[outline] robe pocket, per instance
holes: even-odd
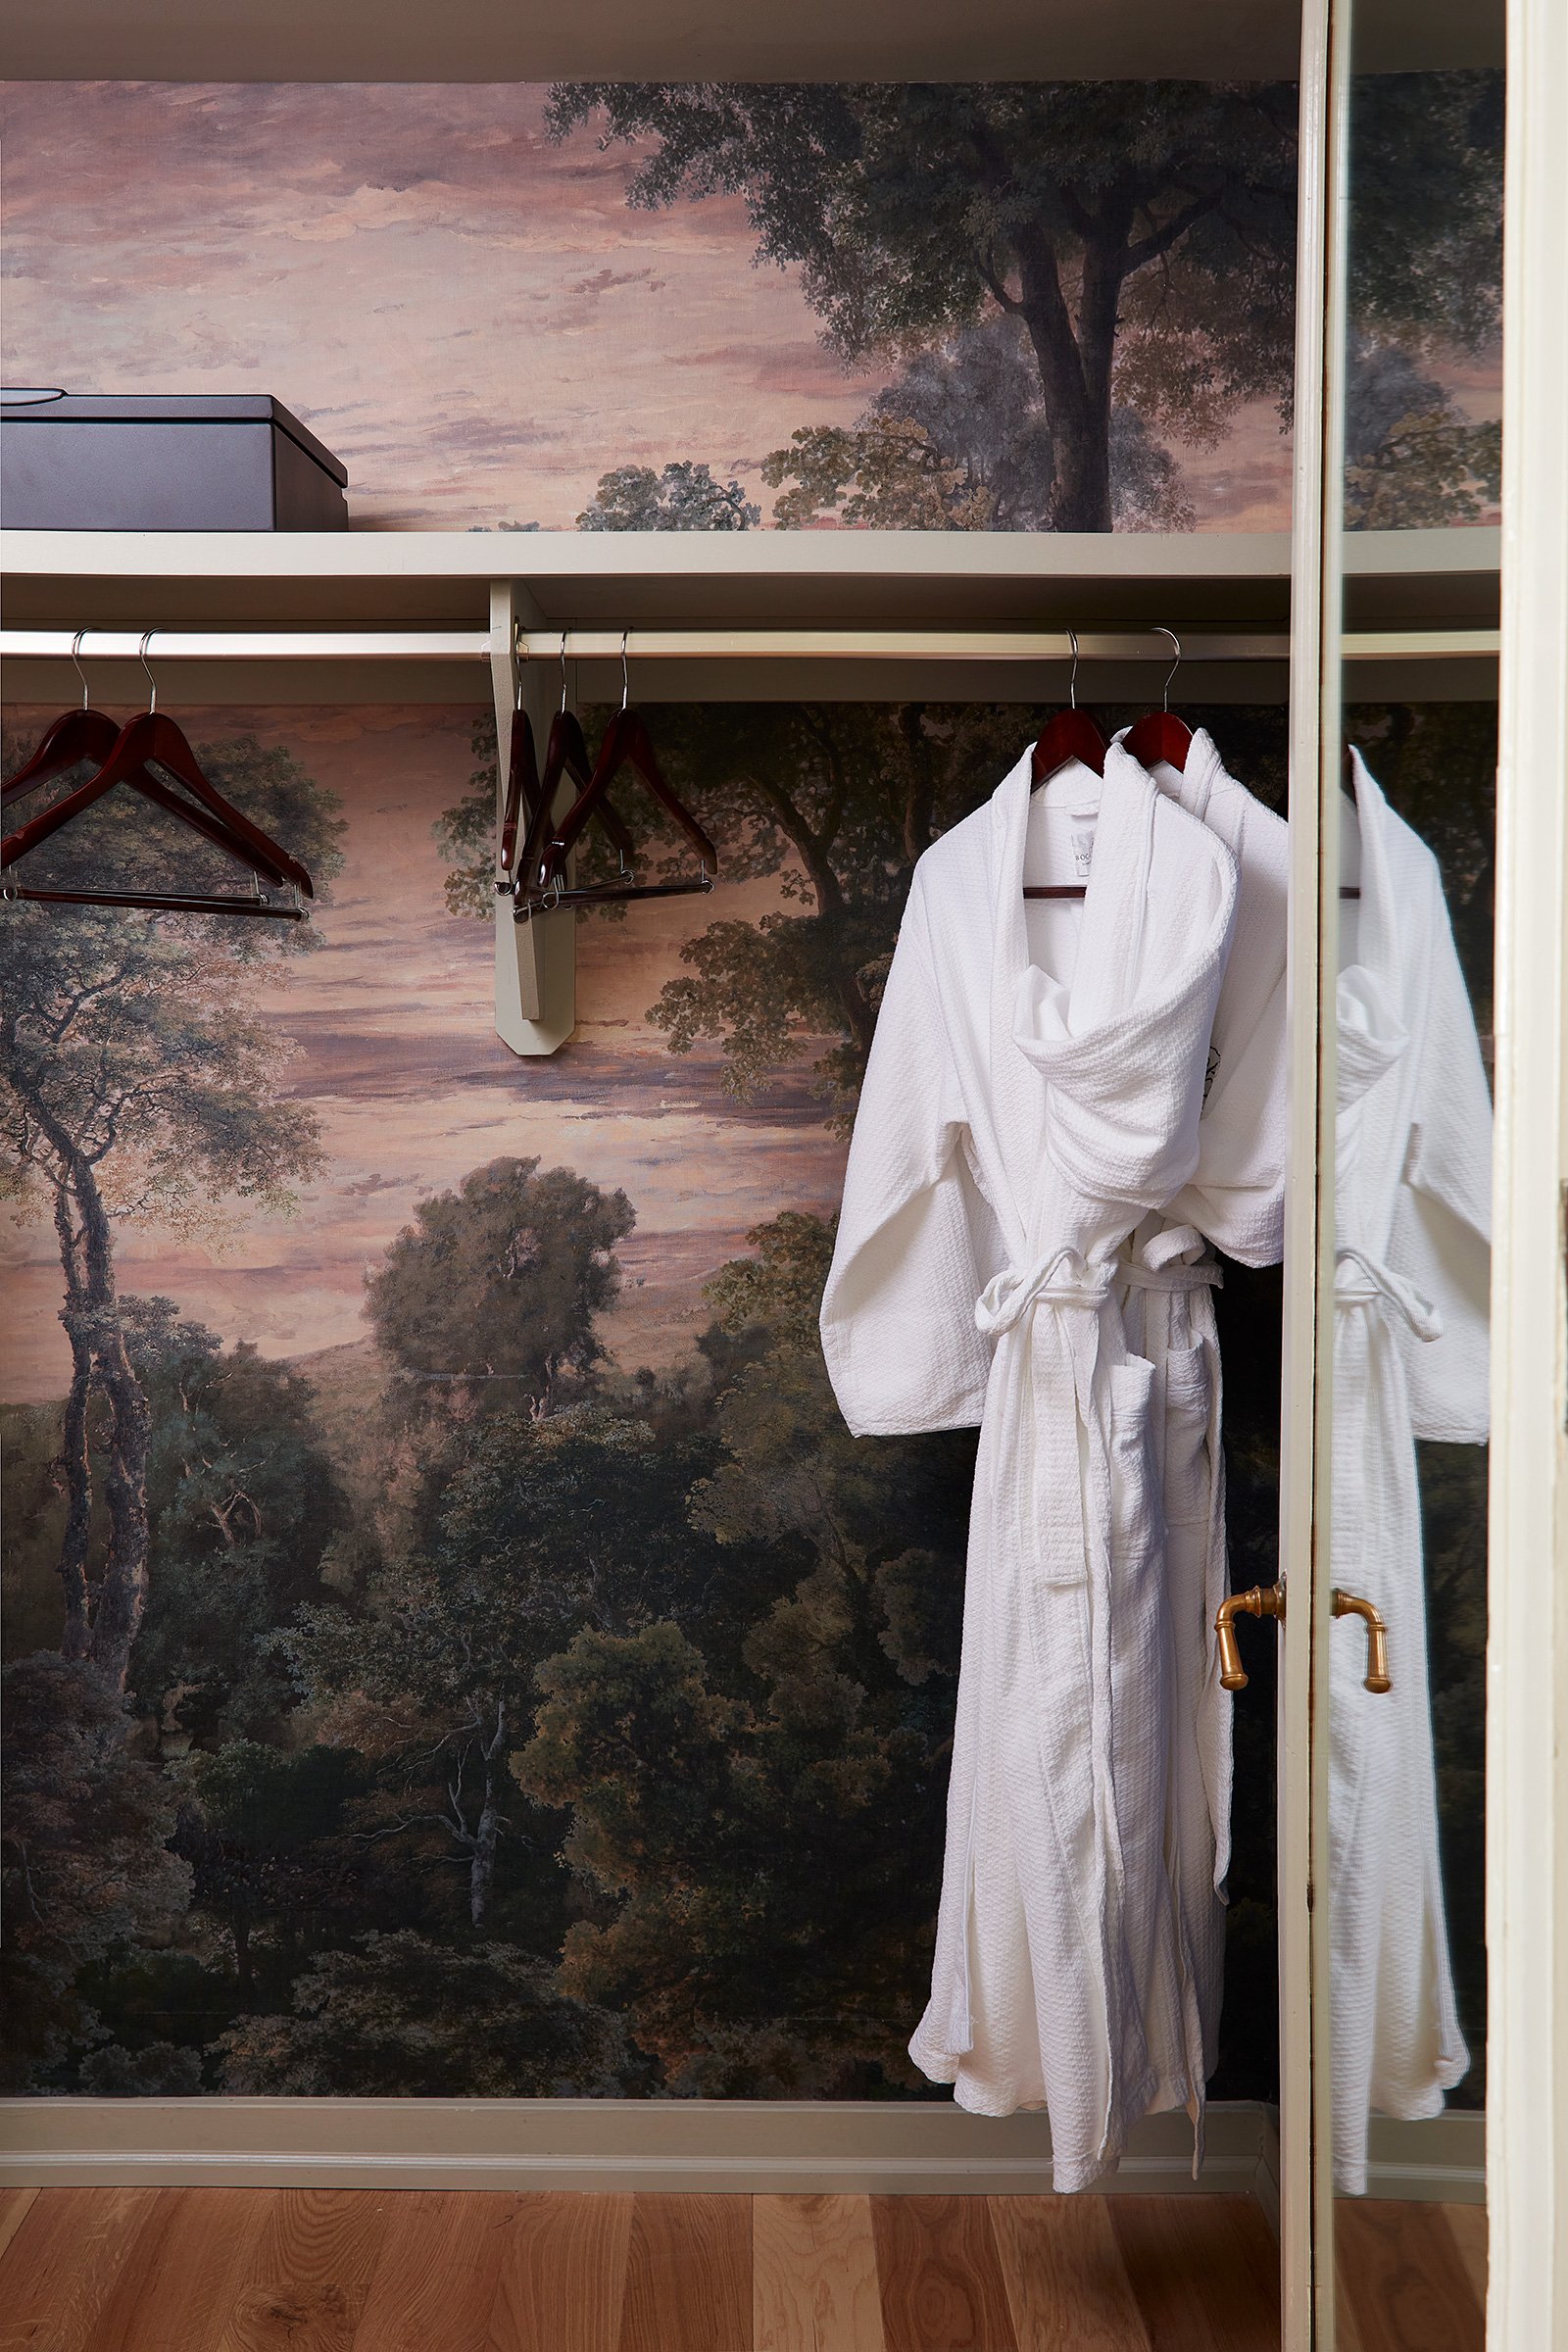
[[[1211,1488],[1210,1426],[1212,1399],[1212,1374],[1206,1348],[1200,1343],[1169,1351],[1165,1371],[1164,1495],[1167,1522],[1173,1525],[1204,1520],[1208,1513]]]
[[[1118,1567],[1125,1573],[1148,1563],[1158,1552],[1164,1514],[1156,1485],[1151,1415],[1155,1367],[1146,1358],[1132,1354],[1110,1367],[1110,1446],[1112,1480],[1112,1517]]]

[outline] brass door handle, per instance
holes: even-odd
[[[1242,1665],[1235,1621],[1239,1613],[1284,1620],[1286,1604],[1285,1587],[1281,1582],[1267,1588],[1255,1587],[1246,1592],[1230,1594],[1216,1612],[1215,1629],[1219,1642],[1221,1687],[1233,1691],[1245,1689],[1249,1679]]]
[[[1386,1693],[1392,1689],[1388,1660],[1387,1626],[1377,1607],[1367,1599],[1337,1588],[1331,1593],[1331,1611],[1335,1619],[1350,1614],[1361,1618],[1366,1626],[1367,1653],[1367,1669],[1364,1679],[1364,1688],[1372,1693]]]

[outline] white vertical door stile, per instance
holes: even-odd
[[[1319,1462],[1321,1351],[1329,1332],[1321,1275],[1323,1223],[1333,1215],[1332,1182],[1324,1182],[1322,1052],[1333,1053],[1333,1030],[1321,1017],[1326,986],[1324,877],[1335,870],[1324,855],[1321,779],[1326,693],[1338,694],[1339,587],[1329,568],[1324,394],[1329,352],[1337,17],[1334,0],[1303,0],[1300,67],[1293,481],[1290,784],[1291,861],[1288,961],[1289,1126],[1285,1232],[1279,1571],[1289,1598],[1279,1641],[1277,1773],[1277,1892],[1280,1992],[1282,2339],[1285,2352],[1315,2352],[1321,2197],[1315,2087],[1318,2041],[1313,1896],[1322,1826],[1313,1787],[1313,1557],[1328,1464]]]
[[[1307,1897],[1312,2093],[1312,2275],[1309,2343],[1315,2352],[1335,2352],[1338,2326],[1333,2131],[1335,2021],[1331,1982],[1330,1788],[1332,1762],[1330,1736],[1334,1477],[1334,1366],[1341,826],[1347,674],[1344,662],[1346,406],[1349,344],[1348,298],[1351,76],[1357,0],[1328,0],[1322,311],[1324,323],[1320,420],[1321,511],[1317,757],[1315,778],[1316,1057],[1316,1102],[1312,1526],[1309,1551],[1297,1576],[1297,1635],[1306,1651],[1309,1691],[1309,1865]]]
[[[1559,2352],[1568,2342],[1568,1448],[1565,1445],[1568,1192],[1568,455],[1562,416],[1568,375],[1568,11],[1561,0],[1508,0],[1504,218],[1503,450],[1495,1014],[1495,1126],[1489,1624],[1487,1662],[1488,2173],[1491,2224],[1488,2352]]]
[[[497,893],[495,910],[495,1028],[504,1043],[518,1056],[543,1056],[554,1053],[570,1036],[575,1022],[575,914],[569,908],[516,923],[509,895]],[[535,734],[538,757],[543,760],[553,707],[543,664],[518,659],[518,629],[537,630],[544,624],[536,603],[520,582],[492,581],[490,599],[490,657],[497,735],[497,842],[504,808],[512,719],[519,689]]]

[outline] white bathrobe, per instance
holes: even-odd
[[[1211,736],[1198,729],[1181,769],[1162,763],[1150,772],[1158,788],[1218,834],[1236,858],[1239,879],[1235,930],[1211,1033],[1197,1169],[1179,1196],[1132,1237],[1122,1295],[1127,1343],[1155,1365],[1155,1441],[1163,1477],[1173,1694],[1166,1845],[1181,1907],[1184,1962],[1195,1988],[1205,2076],[1214,2070],[1223,1988],[1224,1883],[1229,1868],[1232,1781],[1232,1698],[1220,1686],[1214,1617],[1228,1587],[1219,1348],[1212,1298],[1221,1270],[1199,1237],[1250,1267],[1281,1259],[1287,1137],[1286,977],[1289,838],[1286,823],[1228,773]]]
[[[1335,2179],[1342,2192],[1364,2192],[1368,2109],[1408,2120],[1434,2116],[1470,2062],[1458,2026],[1444,1915],[1428,1678],[1421,1510],[1413,1438],[1483,1444],[1488,1434],[1488,1307],[1492,1111],[1485,1073],[1435,857],[1387,803],[1356,753],[1351,836],[1359,835],[1360,901],[1344,904],[1339,986],[1332,1550],[1335,1584],[1375,1602],[1388,1622],[1391,1692],[1366,1692],[1364,1628],[1350,1616],[1334,1625],[1331,1687],[1330,1870]]]
[[[857,1434],[906,1433],[980,1423],[945,1862],[931,2002],[909,2046],[918,2065],[975,2113],[1049,2107],[1056,2187],[1082,2188],[1118,2161],[1130,2124],[1152,2105],[1202,2105],[1201,2035],[1164,1847],[1172,1693],[1163,1500],[1152,1408],[1155,1367],[1125,1345],[1117,1257],[1142,1216],[1174,1200],[1197,1168],[1207,1051],[1235,915],[1237,864],[1219,836],[1159,793],[1136,762],[1112,745],[1102,782],[1073,767],[1031,801],[1028,754],[985,806],[931,847],[916,867],[862,1093],[821,1324],[825,1356],[844,1414]],[[1020,892],[1042,858],[1054,880],[1087,866],[1085,900],[1025,905]]]

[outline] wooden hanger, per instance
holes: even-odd
[[[577,799],[559,826],[554,823],[548,799],[542,797],[531,821],[517,866],[516,910],[518,920],[565,905],[587,905],[696,894],[711,890],[718,860],[712,842],[662,776],[649,730],[642,716],[627,706],[626,631],[622,634],[623,703],[608,727],[593,768]],[[577,888],[565,885],[566,860],[590,818],[602,815],[610,783],[623,767],[629,767],[698,850],[700,872],[690,879],[643,885],[627,879]],[[629,874],[632,846],[628,835],[622,853],[623,866]]]
[[[70,656],[82,686],[82,703],[53,721],[24,764],[0,787],[0,812],[8,809],[43,785],[89,759],[100,768],[110,756],[121,734],[120,723],[90,705],[86,679],[77,654],[85,631],[77,631]],[[178,814],[221,848],[251,863],[252,858],[226,825],[163,785],[144,767],[123,779],[150,801]],[[284,874],[270,861],[255,864],[268,880],[280,884]]]
[[[543,773],[538,768],[531,725],[521,706],[521,684],[513,723],[499,860],[503,873],[514,879],[514,858],[519,821],[530,825],[540,806],[553,808],[560,784],[568,774],[581,790],[591,781],[593,763],[577,713],[566,706],[565,630],[562,634],[562,703],[552,719]],[[636,856],[632,837],[607,797],[600,799],[595,811],[597,821],[618,854],[623,873],[628,873]]]
[[[1182,662],[1181,644],[1175,632],[1160,624],[1153,624],[1157,632],[1169,638],[1176,655],[1165,680],[1160,710],[1146,713],[1130,728],[1124,739],[1125,750],[1147,769],[1163,762],[1182,773],[1193,739],[1191,727],[1169,710],[1170,688]]]
[[[1107,748],[1103,733],[1096,721],[1076,705],[1076,684],[1079,660],[1077,632],[1068,630],[1072,651],[1068,708],[1054,714],[1035,743],[1031,758],[1031,791],[1037,789],[1062,768],[1075,760],[1102,776]],[[1024,900],[1081,900],[1087,895],[1085,884],[1023,885]]]
[[[230,912],[301,920],[305,909],[251,898],[162,892],[42,888],[9,880],[9,869],[122,782],[129,784],[264,879],[276,885],[291,884],[308,899],[315,895],[308,870],[240,812],[209,781],[180,727],[156,708],[156,687],[145,657],[154,631],[143,636],[140,658],[149,677],[149,709],[117,730],[104,715],[87,710],[72,713],[52,727],[10,788],[8,798],[24,797],[51,772],[61,773],[86,751],[88,738],[102,742],[105,727],[114,732],[97,773],[0,841],[0,868],[7,869],[5,896],[56,904],[79,904],[205,912]],[[185,788],[196,805],[147,772],[154,764]],[[82,746],[70,760],[62,756],[73,743]]]

